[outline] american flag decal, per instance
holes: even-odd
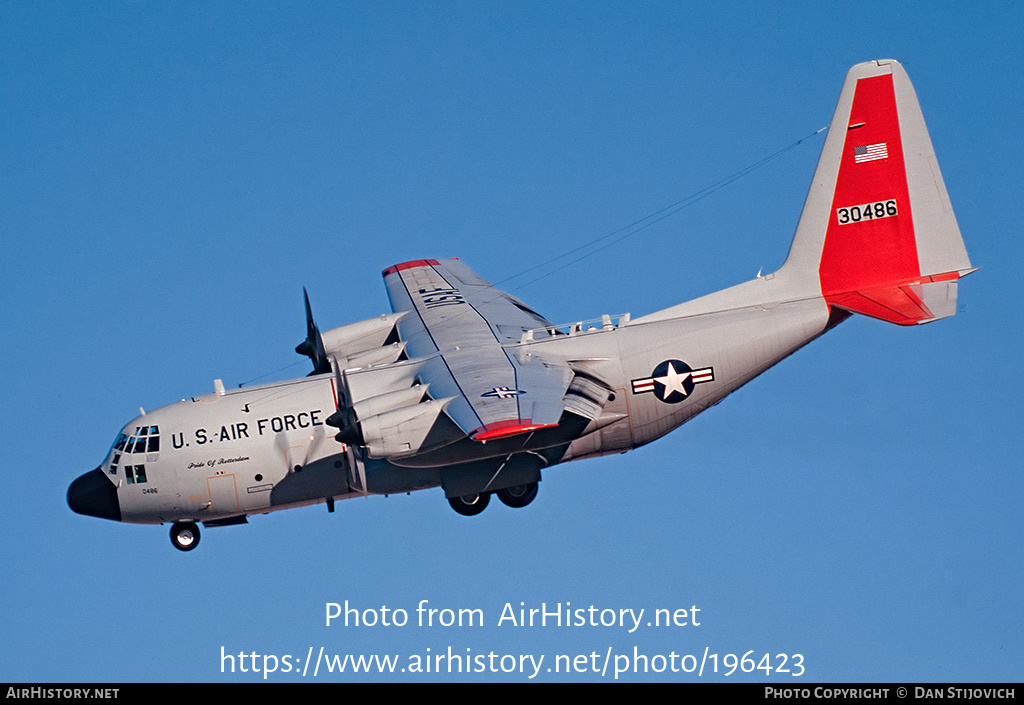
[[[887,143],[884,142],[875,144],[862,146],[856,146],[854,149],[854,155],[855,163],[859,163],[884,159],[888,158]]]

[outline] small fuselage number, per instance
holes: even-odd
[[[872,203],[838,208],[836,212],[839,224],[848,224],[896,216],[898,212],[895,198]]]

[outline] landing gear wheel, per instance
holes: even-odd
[[[192,522],[177,522],[172,525],[170,532],[171,541],[173,546],[179,550],[184,551],[189,551],[195,549],[200,540],[200,532],[198,526]]]
[[[526,506],[534,500],[538,491],[538,483],[531,483],[529,484],[516,486],[499,490],[496,493],[500,501],[507,506],[514,508],[521,508]]]
[[[481,493],[448,498],[448,500],[452,508],[458,513],[465,516],[473,516],[479,514],[487,507],[490,497],[489,493]]]

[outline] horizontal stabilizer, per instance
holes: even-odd
[[[971,269],[963,272],[953,272],[946,275],[938,275],[896,286],[871,287],[834,295],[829,299],[832,305],[842,309],[900,325],[912,325],[930,322],[955,315],[958,279],[975,270]]]

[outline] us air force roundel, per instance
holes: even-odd
[[[655,368],[650,377],[632,380],[632,390],[634,394],[653,392],[660,401],[671,404],[680,403],[690,396],[696,384],[714,381],[714,371],[712,367],[693,369],[684,362],[677,360],[668,360],[661,363]]]
[[[496,387],[480,395],[482,397],[490,397],[502,399],[512,398],[526,393],[525,391],[508,387]]]

